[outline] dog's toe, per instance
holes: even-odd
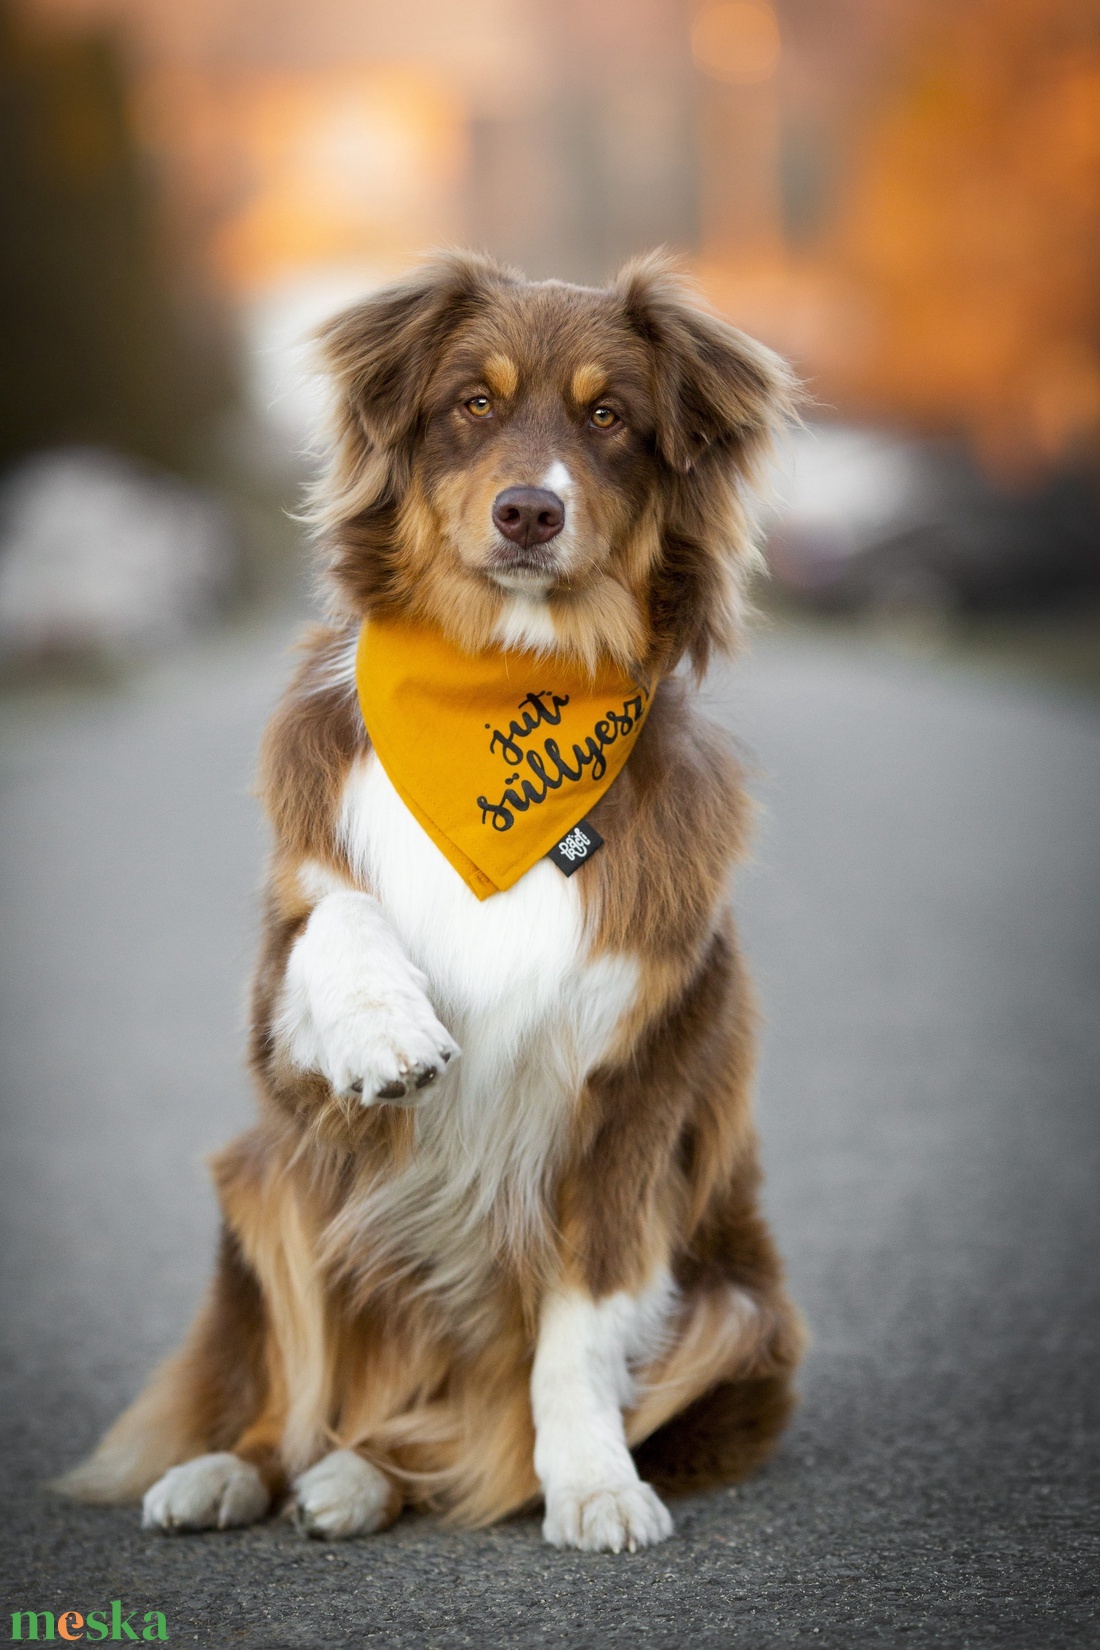
[[[402,1079],[396,1079],[387,1082],[377,1089],[376,1098],[387,1100],[395,1100],[406,1097],[408,1090],[408,1083]]]
[[[256,1467],[229,1452],[217,1452],[200,1456],[171,1469],[146,1492],[143,1503],[143,1527],[160,1529],[168,1533],[216,1528],[225,1529],[252,1523],[263,1517],[269,1506],[269,1493]]]
[[[392,1102],[412,1102],[420,1092],[435,1083],[451,1057],[451,1050],[446,1050],[434,1059],[421,1059],[402,1067],[400,1075],[386,1081],[374,1090],[374,1099]],[[358,1092],[361,1098],[363,1091],[363,1084],[358,1084]]]
[[[352,1450],[335,1450],[295,1480],[295,1518],[302,1531],[313,1538],[342,1539],[378,1532],[392,1522],[400,1508],[400,1498],[396,1487],[382,1472]]]

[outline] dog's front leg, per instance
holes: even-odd
[[[558,1290],[547,1296],[541,1312],[531,1388],[536,1435],[535,1466],[545,1496],[544,1536],[556,1546],[619,1552],[662,1541],[674,1530],[670,1515],[652,1488],[640,1480],[624,1436],[623,1409],[633,1400],[631,1365],[653,1355],[674,1295],[666,1273],[637,1295],[621,1291],[596,1299],[583,1288]]]
[[[426,992],[427,977],[408,960],[379,903],[369,894],[352,890],[328,892],[314,908],[289,954],[276,1021],[276,1038],[285,1057],[300,1070],[320,1072],[339,1095],[361,1098],[362,1103],[416,1103],[459,1048],[437,1017]]]

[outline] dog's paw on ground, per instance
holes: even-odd
[[[567,1489],[549,1493],[543,1531],[546,1540],[555,1546],[576,1548],[585,1551],[608,1551],[616,1553],[658,1543],[673,1535],[673,1522],[667,1509],[650,1486],[639,1481],[618,1487]]]
[[[312,1537],[339,1539],[374,1533],[391,1524],[400,1509],[400,1498],[395,1486],[382,1472],[353,1451],[342,1449],[331,1452],[295,1480],[294,1516],[302,1531]]]
[[[143,1527],[170,1532],[192,1531],[212,1528],[225,1529],[255,1522],[264,1516],[269,1506],[269,1493],[255,1467],[228,1451],[202,1455],[172,1468],[147,1491],[143,1503]]]

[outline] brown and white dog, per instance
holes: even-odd
[[[724,740],[698,716],[684,672],[736,640],[742,580],[754,557],[745,490],[792,395],[789,377],[774,356],[696,305],[659,258],[633,263],[608,290],[526,281],[480,257],[447,255],[335,319],[321,339],[338,398],[332,464],[318,495],[333,601],[331,623],[315,630],[264,741],[261,788],[274,836],[250,1047],[261,1121],[213,1163],[225,1223],[212,1293],[185,1343],[65,1486],[90,1501],[144,1497],[145,1525],[171,1530],[242,1525],[286,1499],[309,1534],[346,1537],[385,1528],[405,1504],[432,1507],[470,1527],[544,1500],[546,1539],[558,1545],[618,1551],[665,1539],[673,1524],[654,1487],[696,1487],[744,1475],[767,1455],[788,1414],[801,1334],[757,1200],[759,1175],[751,1109],[754,1009],[727,908],[729,873],[745,845],[747,804]],[[591,817],[607,846],[572,879],[542,860],[509,890],[479,902],[410,814],[371,750],[355,691],[355,641],[365,614],[414,615],[469,649],[517,647],[640,668],[661,682],[636,750]]]

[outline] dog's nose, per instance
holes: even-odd
[[[515,486],[504,489],[496,496],[492,511],[492,518],[497,528],[507,539],[524,548],[545,543],[561,532],[565,521],[565,507],[558,495],[546,489],[524,486]]]

